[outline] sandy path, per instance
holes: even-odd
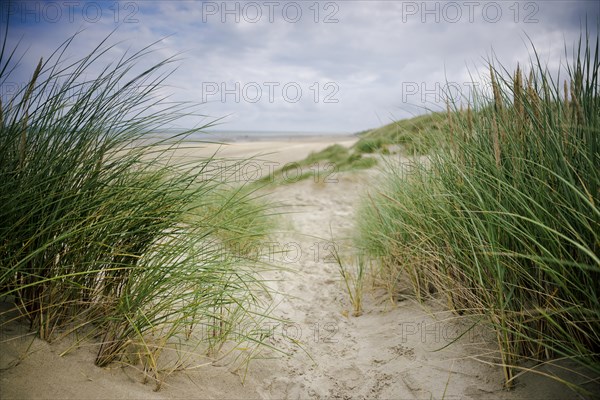
[[[332,235],[343,256],[351,253],[350,238],[354,231],[354,216],[360,195],[366,190],[374,190],[377,174],[373,170],[340,175],[338,183],[316,184],[310,180],[274,189],[270,198],[283,203],[290,230],[279,234],[276,240],[282,249],[287,247],[290,252],[281,264],[290,270],[280,271],[275,289],[280,293],[277,315],[290,320],[291,327],[274,332],[282,337],[289,336],[300,340],[306,353],[292,347],[294,356],[278,362],[272,374],[257,390],[264,398],[316,398],[473,399],[524,399],[571,398],[575,394],[558,383],[532,374],[525,375],[514,390],[504,391],[502,369],[475,360],[472,356],[484,354],[496,355],[495,335],[483,328],[477,328],[461,337],[469,323],[445,311],[443,301],[420,304],[410,298],[395,304],[381,297],[381,292],[371,287],[364,296],[364,314],[353,318],[347,295],[343,288],[338,267],[329,257]],[[301,249],[301,256],[297,258],[295,249]],[[453,342],[450,346],[441,351],[437,350]]]
[[[299,338],[309,355],[297,350],[295,356],[286,360],[281,372],[259,391],[266,398],[439,398],[453,396],[482,396],[501,389],[502,376],[494,373],[495,368],[484,366],[472,360],[453,360],[457,356],[451,352],[430,352],[455,337],[456,327],[437,322],[412,301],[406,301],[393,306],[389,301],[378,302],[370,292],[365,294],[365,313],[361,316],[353,318],[347,296],[342,287],[338,267],[330,258],[331,231],[342,255],[352,251],[346,246],[353,230],[353,217],[360,194],[372,176],[372,173],[341,175],[338,183],[323,185],[307,181],[275,190],[271,196],[285,205],[292,231],[278,236],[281,248],[287,247],[291,252],[282,264],[293,270],[280,272],[280,280],[276,287],[280,295],[278,311],[282,317],[291,320],[292,327],[279,334]],[[292,249],[299,249],[303,255],[298,259]]]

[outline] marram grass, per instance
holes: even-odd
[[[445,116],[445,113],[436,112],[405,120],[395,121],[384,126],[375,129],[364,131],[359,133],[360,139],[352,146],[358,154],[379,152],[385,154],[389,153],[392,148],[400,146],[403,153],[416,156],[427,154],[440,145],[443,145],[448,133],[449,127],[449,122]]]
[[[430,155],[428,164],[416,164],[405,174],[395,165],[388,166],[383,186],[364,199],[359,218],[361,240],[372,254],[382,259],[382,270],[392,290],[398,287],[401,278],[408,276],[418,297],[426,297],[433,291],[447,298],[449,307],[460,313],[480,316],[495,329],[501,357],[495,362],[503,368],[507,387],[511,385],[526,362],[541,363],[565,358],[580,364],[597,376],[600,372],[600,140],[600,99],[598,38],[593,43],[586,38],[575,49],[573,60],[558,77],[546,70],[534,51],[533,61],[526,72],[518,68],[513,74],[490,63],[491,94],[477,92],[468,106],[461,110],[451,107],[448,115],[449,137],[445,146]]]
[[[0,104],[0,297],[11,302],[41,338],[49,341],[73,331],[99,343],[95,363],[101,367],[115,361],[141,362],[143,372],[159,387],[166,373],[185,366],[192,357],[163,357],[167,353],[188,354],[218,350],[228,339],[246,343],[249,356],[265,341],[259,330],[247,328],[265,319],[269,309],[268,294],[258,275],[259,262],[253,255],[235,253],[228,242],[258,242],[266,235],[265,208],[258,205],[247,190],[243,197],[202,173],[212,161],[175,162],[171,155],[202,127],[171,137],[148,137],[195,111],[186,104],[174,103],[159,95],[173,58],[140,70],[152,46],[127,54],[105,66],[102,61],[116,49],[103,41],[87,55],[75,61],[64,58],[76,36],[64,42],[47,60],[41,60],[22,90]],[[0,84],[9,83],[20,66],[13,50],[6,48],[6,35],[0,56]],[[247,220],[250,214],[252,219],[240,233],[237,217]]]
[[[363,156],[361,152],[351,149],[339,144],[333,144],[318,152],[312,152],[304,159],[297,162],[291,162],[286,164],[282,167],[275,170],[255,182],[260,185],[272,183],[279,184],[292,184],[307,179],[311,179],[316,183],[333,183],[338,181],[338,173],[342,172],[369,169],[377,164],[377,159],[373,157]]]

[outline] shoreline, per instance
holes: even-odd
[[[270,142],[271,141],[294,142],[307,142],[330,141],[335,140],[344,141],[357,139],[360,137],[355,134],[320,134],[298,135],[282,133],[282,134],[258,136],[246,135],[236,136],[230,137],[217,134],[207,133],[205,137],[227,143]]]
[[[222,132],[200,131],[186,136],[184,141],[200,142],[207,141],[211,142],[234,143],[279,141],[288,142],[300,142],[329,141],[336,140],[343,141],[357,139],[361,138],[358,133],[302,132],[254,132],[244,133],[244,131],[236,132],[230,132],[228,131]],[[180,135],[182,132],[167,132],[157,133],[148,133],[148,137],[163,140]]]

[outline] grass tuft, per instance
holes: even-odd
[[[600,373],[600,168],[600,111],[598,37],[593,43],[586,36],[575,48],[572,62],[556,76],[546,69],[534,50],[528,75],[519,68],[512,74],[489,63],[492,93],[476,92],[465,113],[454,106],[447,116],[451,139],[437,152],[431,152],[427,162],[413,163],[410,169],[389,163],[381,188],[364,199],[359,218],[361,240],[372,255],[380,258],[391,290],[398,289],[401,279],[408,277],[417,295],[424,299],[432,293],[447,298],[449,307],[460,314],[481,316],[495,331],[501,356],[495,362],[503,368],[506,386],[512,386],[524,362],[544,363],[556,359],[567,358],[588,369],[591,377]],[[566,80],[558,79],[566,71]]]
[[[228,340],[247,343],[247,348],[263,345],[265,340],[247,326],[267,316],[269,298],[258,274],[258,258],[232,250],[258,241],[267,235],[266,208],[258,204],[252,192],[227,188],[217,179],[206,179],[203,172],[213,161],[177,162],[177,148],[198,146],[191,138],[209,125],[168,137],[157,134],[181,118],[195,113],[188,104],[174,103],[159,95],[174,59],[168,59],[143,70],[138,66],[153,49],[149,46],[104,65],[102,60],[116,49],[105,40],[89,53],[76,61],[62,59],[76,37],[69,38],[46,60],[41,60],[24,88],[0,106],[0,297],[11,302],[43,340],[51,341],[72,331],[97,341],[98,351],[95,362],[99,367],[133,358],[142,362],[145,376],[150,377],[159,388],[164,376],[186,364],[184,360],[173,361],[172,354],[192,354],[217,350]],[[0,82],[7,82],[19,66],[13,54],[2,51],[0,58]]]
[[[359,153],[339,144],[334,144],[319,152],[313,152],[303,160],[287,164],[256,182],[261,184],[268,183],[295,183],[303,180],[312,178],[315,183],[332,183],[337,182],[337,173],[340,172],[365,169],[371,168],[377,164],[377,159],[370,157],[364,157]]]
[[[444,113],[436,112],[406,120],[396,121],[381,127],[359,133],[360,139],[353,147],[358,154],[378,152],[384,154],[400,151],[408,155],[415,156],[427,154],[439,146],[444,144],[448,140],[449,128],[449,122]]]

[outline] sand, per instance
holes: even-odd
[[[348,245],[355,229],[353,219],[361,193],[376,188],[377,170],[336,174],[337,182],[325,183],[308,180],[271,189],[270,197],[282,205],[281,229],[275,233],[274,241],[292,251],[275,261],[286,268],[266,275],[276,293],[274,315],[289,322],[274,329],[272,342],[290,354],[253,360],[243,383],[239,373],[227,365],[211,364],[201,368],[176,372],[169,376],[160,391],[154,393],[152,384],[144,384],[138,371],[116,365],[106,368],[94,367],[93,360],[97,349],[93,346],[78,349],[64,356],[59,355],[72,343],[65,339],[49,344],[27,334],[24,326],[12,323],[2,325],[0,349],[0,399],[42,398],[49,399],[244,399],[248,398],[279,399],[330,398],[459,399],[529,399],[574,398],[574,393],[554,381],[530,374],[520,377],[514,390],[508,391],[503,388],[503,375],[499,367],[477,361],[475,357],[488,353],[490,361],[495,355],[494,336],[481,328],[455,340],[468,324],[445,311],[443,301],[432,300],[421,306],[409,295],[393,303],[383,292],[371,286],[365,287],[363,315],[355,317],[340,278],[338,267],[330,258],[332,238],[345,261],[352,265],[352,250]],[[321,150],[336,140],[330,139],[236,143],[225,146],[223,156],[238,157],[257,156],[280,164],[302,159],[312,151]],[[199,157],[214,152],[215,144],[187,156]],[[453,341],[452,346],[438,350]]]
[[[200,157],[210,157],[216,154],[216,159],[231,160],[246,160],[250,158],[273,165],[276,169],[288,163],[292,163],[303,159],[311,153],[320,151],[333,144],[339,144],[345,146],[350,146],[357,141],[357,138],[349,136],[340,136],[326,137],[307,137],[298,139],[284,138],[279,138],[268,140],[262,140],[243,142],[221,143],[197,143],[191,144],[188,150],[178,150],[178,156],[192,159]]]

